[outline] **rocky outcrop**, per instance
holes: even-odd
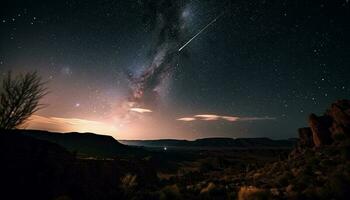
[[[269,192],[269,199],[349,199],[350,193],[350,170],[349,166],[350,156],[350,100],[339,100],[334,102],[324,115],[320,116],[311,113],[308,120],[309,127],[302,128],[298,129],[299,139],[298,143],[288,156],[288,159],[266,165],[262,168],[249,171],[244,180],[246,185],[250,185]]]
[[[333,123],[331,127],[330,128],[331,133],[332,131],[332,135],[333,139],[336,135],[342,134],[346,134],[349,133],[350,127],[350,101],[348,100],[339,100],[332,104],[331,109],[326,113],[333,119]]]
[[[348,100],[339,100],[332,104],[331,108],[328,112],[327,114],[333,118],[336,123],[341,124],[347,127],[349,127],[350,125],[350,101]]]
[[[299,134],[299,142],[300,146],[305,147],[319,147],[332,144],[336,140],[341,136],[340,138],[350,136],[350,100],[339,100],[334,102],[324,115],[320,116],[313,114],[310,115],[308,120],[309,128],[302,128],[298,130]]]
[[[311,128],[307,127],[303,128],[299,128],[298,130],[299,136],[300,141],[299,142],[301,146],[306,147],[313,147],[314,145],[313,138],[313,134],[311,130]]]
[[[319,146],[331,144],[333,140],[332,141],[331,134],[329,128],[332,123],[332,119],[328,116],[323,116],[319,117],[314,114],[311,114],[309,117],[309,125],[312,131],[313,135],[313,141],[316,147],[320,147]]]

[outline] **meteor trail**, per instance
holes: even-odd
[[[179,52],[184,48],[194,39],[204,31],[210,26],[218,20],[224,13],[223,11],[220,15],[219,15],[208,24],[203,28],[189,40],[181,47],[178,49],[178,53]]]

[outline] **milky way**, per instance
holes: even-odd
[[[152,30],[155,36],[150,54],[148,66],[139,75],[135,75],[129,72],[129,77],[131,84],[131,96],[129,100],[137,103],[137,105],[155,107],[157,102],[159,101],[159,91],[162,84],[166,79],[171,77],[173,70],[177,65],[178,50],[179,46],[183,40],[181,36],[181,30],[182,23],[181,14],[184,8],[185,2],[180,1],[156,0],[149,0],[141,3],[145,11],[145,23],[149,23]]]

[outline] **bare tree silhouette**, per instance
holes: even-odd
[[[43,107],[43,104],[39,104],[40,99],[47,94],[47,89],[45,86],[46,83],[42,81],[41,77],[35,72],[17,75],[18,76],[13,77],[11,72],[8,72],[6,77],[3,79],[2,84],[0,88],[0,128],[5,129],[13,129],[21,125],[34,113]]]

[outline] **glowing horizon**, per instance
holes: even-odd
[[[276,118],[264,117],[242,117],[222,115],[212,114],[198,114],[191,117],[174,118],[166,121],[144,114],[152,112],[152,111],[145,109],[137,108],[137,112],[134,108],[134,114],[128,115],[125,119],[114,117],[99,119],[69,118],[48,116],[36,115],[31,116],[23,128],[28,129],[45,130],[47,131],[64,133],[71,132],[77,132],[84,133],[88,132],[98,134],[109,135],[119,140],[124,139],[128,140],[133,139],[164,139],[168,138],[189,139],[201,138],[194,132],[188,131],[188,126],[185,124],[196,121],[204,123],[206,122],[214,122],[220,120],[231,122],[244,121],[267,120],[273,120]]]
[[[159,121],[150,117],[146,117],[139,118],[141,114],[137,112],[135,114],[128,117],[135,117],[135,120],[121,120],[117,118],[108,118],[95,120],[78,118],[51,117],[38,115],[31,116],[25,125],[20,128],[26,129],[41,130],[62,133],[74,132],[99,134],[111,136],[118,140],[127,140],[150,139],[164,139],[168,138],[185,139],[191,139],[195,138],[193,133],[187,131],[178,127],[174,128],[173,124],[165,121],[158,125]],[[153,130],[158,129],[158,132]]]

